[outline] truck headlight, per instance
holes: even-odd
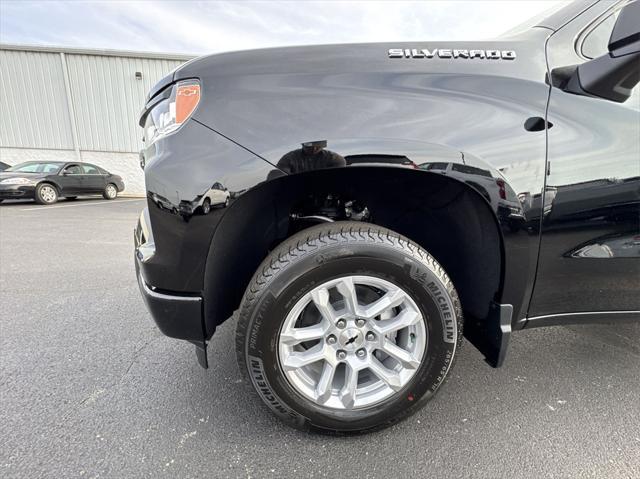
[[[0,182],[1,184],[10,185],[20,185],[33,184],[33,182],[31,179],[22,177],[17,177],[15,178],[10,178],[4,179]]]
[[[170,94],[151,108],[146,118],[144,138],[147,147],[159,139],[175,132],[188,120],[198,106],[200,99],[200,83],[196,80],[188,80],[179,82],[172,86]]]

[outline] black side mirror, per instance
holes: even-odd
[[[631,95],[631,91],[640,81],[640,0],[636,0],[621,9],[613,29],[608,45],[609,53],[596,58],[578,66],[555,69],[552,73],[553,86],[557,86],[570,93],[603,98],[620,103],[625,102]]]

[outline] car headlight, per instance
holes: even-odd
[[[179,129],[189,118],[192,115],[200,101],[200,83],[196,80],[185,80],[177,83],[171,87],[170,94],[165,98],[152,107],[146,118],[145,127],[144,140],[147,146],[151,145],[160,138],[170,135]]]
[[[14,178],[8,178],[1,181],[0,182],[1,184],[12,185],[19,185],[32,184],[33,182],[32,180],[27,178],[21,177],[18,177]]]

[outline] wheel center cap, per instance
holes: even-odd
[[[359,348],[363,344],[364,340],[364,335],[359,329],[355,328],[348,328],[341,333],[339,337],[339,341],[340,345],[343,349],[351,351]]]

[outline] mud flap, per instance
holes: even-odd
[[[198,362],[203,369],[208,369],[207,345],[205,341],[190,341],[195,345],[196,355]]]
[[[479,320],[473,319],[465,321],[464,331],[464,335],[485,357],[486,362],[490,365],[495,368],[501,367],[506,357],[511,331],[511,323],[513,312],[513,306],[509,304],[504,304],[492,303],[488,317],[483,320]]]

